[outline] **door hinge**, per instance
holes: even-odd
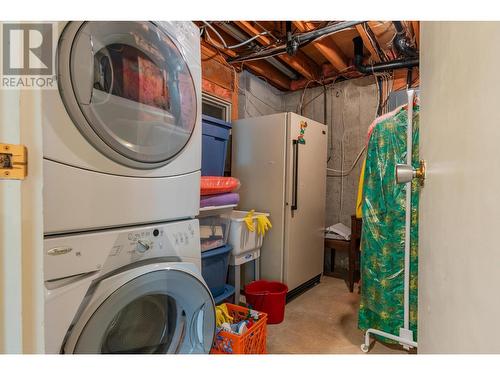
[[[27,175],[27,150],[24,145],[2,144],[0,142],[0,179],[9,179],[24,180]]]

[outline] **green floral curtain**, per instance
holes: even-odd
[[[363,223],[361,245],[361,297],[359,313],[359,329],[375,328],[399,336],[399,330],[403,325],[404,261],[405,226],[405,185],[395,183],[395,166],[399,163],[406,163],[406,151],[407,109],[402,109],[393,116],[376,125],[370,138],[368,146],[364,178],[362,215]],[[412,184],[411,208],[410,303],[410,327],[416,341],[417,325],[418,218],[419,183],[415,179]],[[419,107],[414,105],[413,132],[413,148],[412,163],[414,167],[418,167],[419,159]],[[386,338],[376,337],[389,343]]]

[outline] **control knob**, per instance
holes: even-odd
[[[137,243],[137,251],[141,253],[143,253],[150,249],[151,245],[152,244],[148,242],[143,240],[138,240]]]

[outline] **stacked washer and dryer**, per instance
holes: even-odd
[[[57,60],[58,90],[48,90],[42,94],[44,150],[44,258],[46,297],[45,312],[46,353],[208,353],[215,333],[214,301],[200,273],[201,266],[198,215],[201,156],[201,59],[198,27],[189,22],[70,22],[59,25]]]

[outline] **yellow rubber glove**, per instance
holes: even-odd
[[[247,228],[250,232],[254,232],[255,231],[255,227],[253,219],[253,217],[255,210],[251,210],[245,217],[244,219],[243,219],[246,224]]]
[[[228,312],[226,304],[222,304],[218,306],[216,306],[216,323],[217,327],[221,326],[224,323],[230,323],[230,325],[233,321],[233,319]]]
[[[263,236],[264,236],[267,231],[272,228],[272,225],[270,221],[267,216],[263,215],[259,215],[256,217],[257,221],[257,233]]]

